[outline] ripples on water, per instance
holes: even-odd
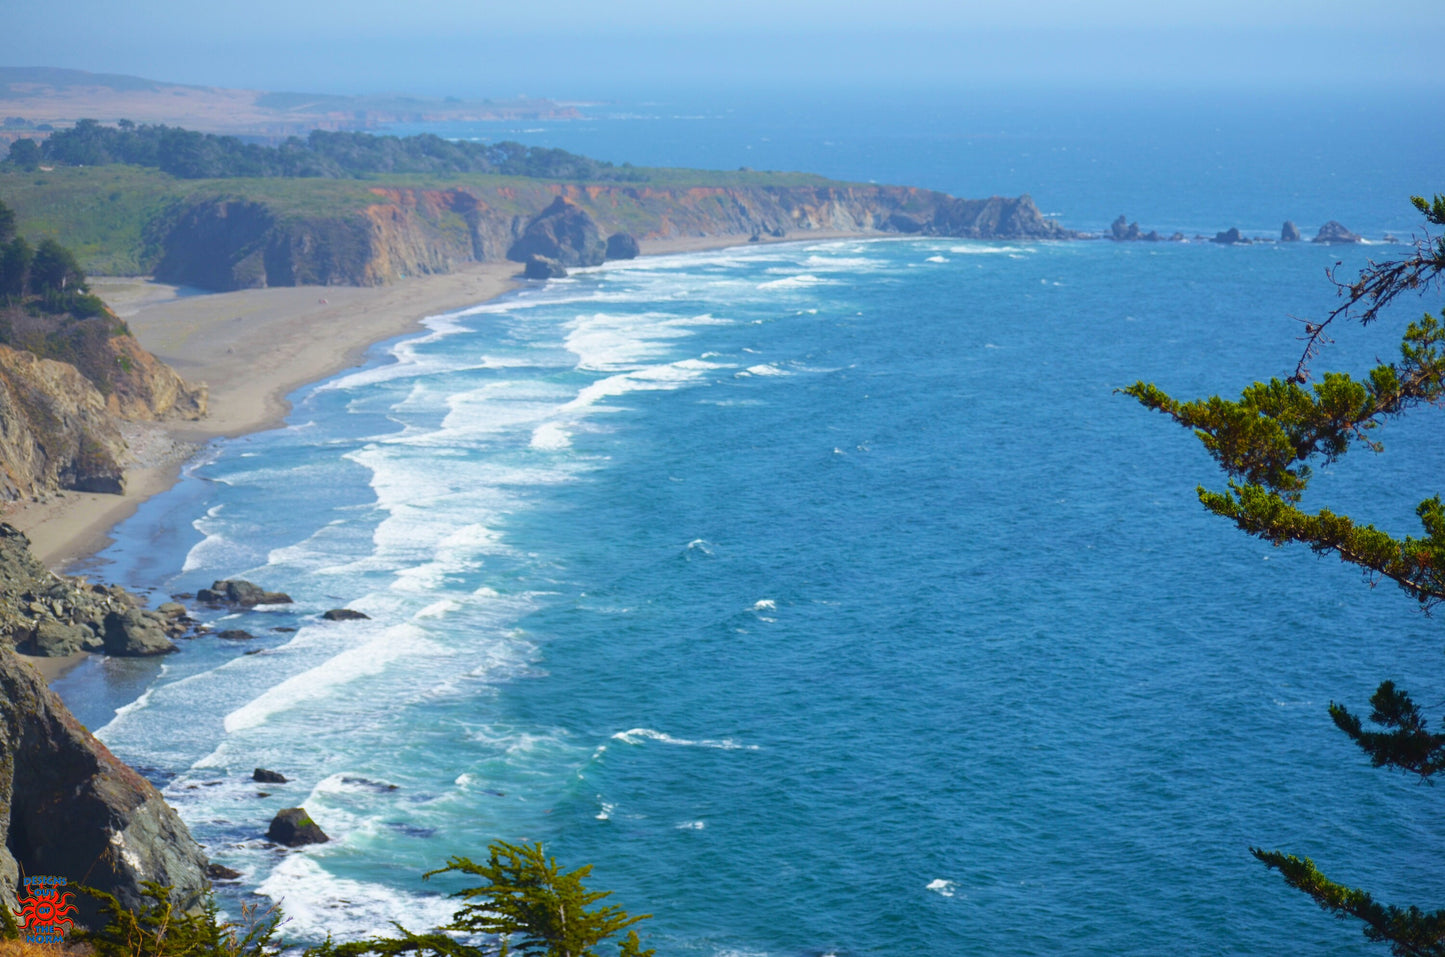
[[[1340,564],[1258,544],[1203,514],[1192,489],[1219,481],[1195,439],[1112,391],[1142,377],[1187,397],[1289,370],[1297,348],[1290,316],[1329,308],[1319,271],[1339,253],[1315,248],[1084,244],[991,246],[954,240],[789,244],[617,264],[431,322],[430,334],[389,345],[370,366],[302,393],[288,428],[230,443],[121,529],[108,574],[171,593],[241,574],[296,596],[298,605],[239,615],[255,643],[191,642],[100,734],[123,758],[176,774],[165,790],[214,859],[245,872],[245,888],[283,900],[293,935],[311,939],[438,923],[451,908],[418,874],[495,839],[542,840],[566,863],[595,863],[594,882],[628,910],[654,912],[649,943],[665,954],[1364,953],[1356,927],[1327,920],[1248,856],[1249,844],[1292,849],[1395,902],[1440,899],[1440,837],[1421,828],[1437,809],[1428,790],[1370,769],[1324,714],[1329,699],[1360,704],[1385,676],[1428,693],[1442,681],[1438,626]],[[1384,430],[1392,455],[1325,469],[1320,491],[1400,532],[1444,463],[1426,425],[1409,419]],[[304,803],[334,842],[284,856],[261,845],[276,808]],[[1330,360],[1359,367],[1396,333],[1346,333]],[[61,689],[108,720],[100,668],[81,670]],[[294,779],[262,799],[248,776],[262,765]],[[320,623],[314,615],[343,603],[372,616],[367,622]]]

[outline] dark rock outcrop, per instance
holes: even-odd
[[[528,262],[531,257],[538,256],[556,260],[566,267],[583,267],[599,265],[606,257],[607,245],[595,220],[582,207],[559,195],[548,207],[531,219],[521,237],[507,252],[507,259],[518,262]]]
[[[1237,245],[1250,244],[1251,240],[1243,236],[1237,227],[1233,227],[1224,231],[1218,232],[1211,241],[1220,244]]]
[[[1338,222],[1331,220],[1322,226],[1312,242],[1322,244],[1344,244],[1359,243],[1363,241],[1359,235],[1355,234]]]
[[[1280,242],[1296,242],[1301,241],[1302,237],[1296,225],[1290,220],[1286,220],[1283,224],[1280,237]]]
[[[269,592],[248,581],[237,579],[235,580],[216,580],[209,589],[200,589],[196,595],[197,600],[208,604],[219,605],[233,605],[241,607],[251,607],[262,604],[289,604],[293,601],[289,595],[279,592]]]
[[[1138,241],[1141,237],[1140,227],[1137,222],[1129,223],[1122,213],[1111,225],[1110,229],[1109,238],[1116,241]]]
[[[254,635],[242,629],[226,629],[217,633],[217,637],[223,640],[236,641],[245,641],[254,639]]]
[[[178,648],[166,636],[164,618],[156,613],[133,608],[122,612],[109,612],[105,618],[103,639],[105,652],[110,655],[125,657],[146,657],[176,652]]]
[[[328,842],[330,839],[319,826],[310,817],[303,807],[282,809],[272,821],[268,829],[267,837],[274,842],[293,847]]]
[[[326,611],[322,616],[323,619],[331,621],[365,620],[369,620],[370,616],[355,610],[344,608],[337,608]]]
[[[142,906],[142,882],[150,881],[171,887],[173,900],[187,910],[199,904],[208,887],[205,858],[178,816],[149,782],[117,759],[70,714],[36,671],[7,648],[0,646],[0,809],[0,905],[14,909],[18,873],[60,875],[108,891],[130,910]],[[87,896],[77,895],[80,922],[93,927],[98,908]]]
[[[606,241],[605,256],[606,260],[628,260],[636,258],[640,253],[640,245],[637,239],[629,233],[619,232],[609,236]]]
[[[107,617],[131,611],[139,606],[139,601],[121,588],[87,584],[84,579],[63,577],[50,572],[30,553],[28,540],[22,531],[0,522],[0,640],[26,654],[41,656],[64,656],[80,650],[97,651],[103,649]]]
[[[567,270],[558,260],[541,255],[533,254],[527,258],[523,274],[525,279],[546,280],[556,278],[566,278]]]
[[[258,767],[254,769],[252,779],[253,781],[263,783],[287,783],[287,778],[281,773]]]

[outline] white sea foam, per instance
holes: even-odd
[[[393,661],[423,649],[436,650],[422,631],[411,625],[398,625],[380,630],[364,628],[365,622],[358,622],[352,633],[370,633],[369,639],[308,670],[282,681],[242,707],[227,714],[224,720],[224,729],[229,734],[263,724],[273,715],[326,695],[360,678],[380,673]]]
[[[926,889],[934,892],[946,897],[951,897],[955,896],[956,886],[955,882],[939,878],[932,881],[927,885]]]
[[[672,745],[727,750],[759,750],[758,746],[745,744],[729,739],[710,740],[706,739],[694,740],[676,738],[663,732],[645,728],[636,728],[611,735],[612,739],[631,745],[638,745],[651,741]]]
[[[830,280],[822,279],[814,275],[806,273],[761,283],[756,287],[760,290],[765,290],[799,288],[803,288],[826,284]]]
[[[741,372],[735,373],[735,377],[754,376],[787,376],[793,374],[789,371],[781,368],[773,364],[757,364],[749,367]]]
[[[1018,247],[1005,245],[1001,246],[994,245],[970,244],[949,247],[949,252],[962,255],[974,255],[1015,254],[1036,251],[1031,247]]]
[[[391,921],[403,914],[408,927],[425,928],[446,924],[456,904],[444,896],[414,894],[389,886],[337,877],[326,869],[325,862],[309,853],[292,853],[284,856],[257,889],[258,893],[281,904],[286,914],[288,934],[303,939],[319,939],[330,934],[341,940],[392,934]]]
[[[752,607],[753,611],[776,610],[776,601],[769,599],[763,599],[754,603]]]
[[[927,258],[925,261],[931,263],[948,263],[950,260],[943,256],[939,255],[935,255]]]
[[[693,820],[680,823],[675,825],[675,829],[682,830],[701,830],[705,829],[706,825],[705,821],[701,820]]]

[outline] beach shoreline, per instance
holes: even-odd
[[[450,273],[410,278],[379,287],[323,286],[278,287],[214,293],[157,283],[145,277],[92,279],[93,290],[126,322],[141,345],[167,363],[191,384],[205,383],[209,390],[209,412],[203,420],[131,424],[129,434],[132,461],[126,464],[124,495],[61,491],[43,501],[16,503],[2,517],[28,535],[36,558],[60,572],[94,556],[111,543],[110,532],[150,498],[175,486],[184,465],[210,442],[280,427],[291,410],[287,397],[295,390],[361,364],[374,344],[419,330],[424,319],[485,302],[525,286],[517,263],[509,262],[469,263]],[[641,242],[643,256],[671,255],[756,245],[738,237],[681,237]],[[880,238],[884,233],[822,231],[762,240],[767,243]]]

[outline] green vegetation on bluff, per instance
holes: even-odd
[[[526,146],[509,141],[490,144],[447,140],[430,133],[406,137],[313,130],[305,141],[292,136],[276,147],[244,142],[237,138],[157,125],[136,125],[124,120],[113,128],[85,118],[68,130],[52,133],[37,149],[26,139],[11,147],[10,164],[32,171],[45,162],[77,166],[132,165],[158,169],[182,179],[249,178],[355,178],[375,174],[476,172],[549,179],[624,182],[643,182],[647,175],[625,163],[622,167],[556,149]]]
[[[514,145],[453,144],[435,137],[377,137],[366,134],[318,134],[296,147],[260,148],[229,138],[158,127],[111,128],[89,123],[46,140],[44,170],[39,160],[0,162],[0,197],[15,210],[20,231],[33,241],[53,237],[74,251],[86,271],[96,275],[152,275],[165,257],[168,239],[187,210],[215,202],[239,202],[263,208],[272,221],[282,223],[356,217],[385,199],[376,190],[467,191],[484,198],[488,209],[501,216],[530,217],[546,205],[558,187],[660,190],[841,187],[846,185],[813,174],[616,167],[559,151],[522,150]],[[193,154],[213,149],[222,160],[234,151],[235,165],[195,161],[182,176],[157,165],[161,131]],[[269,173],[265,164],[288,156],[308,158],[324,167],[324,175]],[[656,221],[635,207],[620,206],[611,214],[615,227],[644,234]],[[448,211],[432,212],[442,233],[466,234],[466,224]],[[198,179],[188,175],[204,167],[216,170],[213,176]],[[253,163],[247,157],[263,155],[271,158]]]

